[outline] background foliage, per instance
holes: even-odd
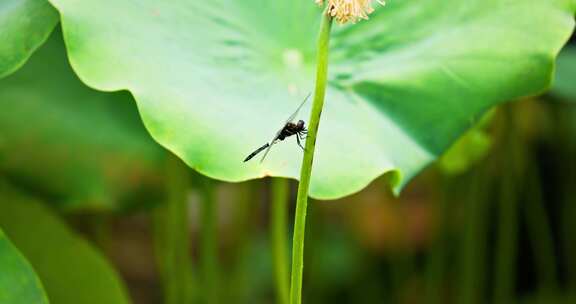
[[[271,209],[280,207],[280,217],[292,214],[292,206],[277,204],[279,195],[292,202],[295,183],[268,179],[235,184],[213,181],[192,171],[165,147],[202,174],[233,182],[267,175],[296,177],[300,152],[294,143],[279,144],[264,164],[241,164],[245,155],[265,141],[311,87],[318,8],[305,1],[184,1],[160,2],[51,0],[56,9],[44,0],[4,1],[0,4],[0,248],[0,303],[282,303],[276,292],[272,227],[278,221]],[[424,1],[391,1],[367,22],[336,28],[333,37],[329,90],[321,130],[312,191],[315,198],[341,198],[330,202],[315,201],[310,204],[305,279],[306,303],[571,303],[576,300],[576,237],[574,191],[576,176],[575,56],[573,43],[565,47],[558,58],[554,84],[544,93],[553,76],[553,61],[573,29],[575,2],[562,0]],[[390,182],[397,188],[415,177],[398,199],[389,192]],[[288,236],[287,225],[274,233]],[[377,178],[392,169],[393,175]]]

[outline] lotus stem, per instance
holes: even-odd
[[[318,44],[316,79],[316,84],[313,103],[309,121],[308,134],[306,141],[305,150],[302,162],[297,198],[292,251],[292,262],[290,300],[290,304],[302,304],[303,259],[307,204],[310,180],[311,176],[315,146],[320,119],[324,101],[327,79],[329,44],[330,32],[333,18],[323,12]]]
[[[287,227],[288,205],[288,180],[277,178],[272,181],[272,208],[271,213],[272,235],[272,247],[277,303],[282,304],[288,304],[289,298],[288,247],[288,231]]]

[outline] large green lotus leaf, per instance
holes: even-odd
[[[46,204],[22,194],[3,182],[0,186],[0,225],[6,234],[33,266],[42,281],[51,304],[98,304],[107,303],[114,304],[129,303],[126,290],[117,273],[98,251],[68,228],[49,208]],[[0,277],[4,274],[3,268]]]
[[[495,111],[489,111],[481,118],[477,125],[474,126],[467,131],[448,149],[444,153],[437,162],[438,166],[444,174],[451,175],[456,175],[464,173],[486,156],[492,146],[492,137],[487,130],[491,123],[495,114]]]
[[[41,284],[37,276],[29,263],[12,243],[8,239],[0,228],[0,304],[40,304],[49,303]]]
[[[79,80],[68,65],[61,35],[57,33],[36,53],[22,69],[0,82],[0,171],[34,190],[48,195],[64,209],[108,209],[125,206],[125,202],[138,201],[138,197],[159,188],[161,179],[160,166],[165,153],[146,131],[138,115],[135,104],[128,93],[103,93],[88,88]]]
[[[571,46],[563,49],[557,60],[557,68],[555,80],[551,90],[553,94],[557,95],[571,101],[576,101],[576,46]]]
[[[270,139],[313,86],[315,44],[321,11],[312,0],[242,0],[186,1],[50,0],[60,12],[70,59],[76,72],[89,85],[102,90],[128,89],[134,94],[146,126],[156,140],[185,160],[191,167],[208,176],[229,181],[238,181],[270,175],[298,178],[302,154],[293,137],[275,147],[265,162],[241,162],[246,155]],[[488,108],[502,101],[539,92],[549,85],[555,56],[572,32],[574,4],[565,0],[392,0],[384,7],[379,7],[369,20],[350,26],[335,26],[331,46],[330,84],[320,127],[310,192],[313,197],[323,199],[336,198],[358,191],[379,175],[389,171],[397,172],[393,181],[397,188],[438,156]],[[299,117],[308,118],[309,103]]]
[[[36,49],[45,41],[58,21],[58,12],[51,6],[47,0],[2,0],[0,3],[0,78],[12,73],[24,63],[32,53]]]

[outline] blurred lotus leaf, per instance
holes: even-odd
[[[446,174],[460,174],[471,168],[469,167],[479,160],[484,156],[491,146],[491,138],[486,132],[480,129],[474,128],[465,133],[459,140],[455,142],[453,146],[439,159],[439,166]]]
[[[360,190],[384,172],[394,171],[393,186],[397,190],[420,170],[440,155],[491,106],[521,96],[539,93],[549,86],[555,57],[572,32],[574,24],[574,3],[570,0],[426,0],[422,1],[389,1],[386,6],[377,8],[368,21],[348,26],[334,26],[331,44],[330,82],[318,138],[310,195],[322,199],[338,198]],[[315,64],[315,43],[321,11],[311,0],[243,1],[224,0],[204,1],[197,0],[153,1],[84,0],[50,0],[60,12],[70,59],[75,70],[87,84],[102,91],[129,89],[135,97],[147,128],[157,141],[182,158],[189,166],[210,177],[228,181],[239,181],[266,176],[298,177],[302,152],[291,138],[274,149],[264,163],[242,161],[246,155],[270,139],[307,93],[312,90]],[[305,108],[299,118],[308,118]]]
[[[570,101],[576,101],[576,47],[565,47],[559,55],[557,61],[557,67],[555,79],[552,89],[552,93]]]
[[[103,303],[112,304],[120,304],[129,303],[126,290],[117,274],[100,253],[95,250],[89,243],[83,240],[72,231],[44,204],[23,194],[3,181],[0,185],[0,194],[2,198],[0,205],[0,226],[10,238],[32,265],[41,279],[51,303],[66,304],[99,304]],[[25,303],[43,303],[31,301]],[[4,268],[0,275],[4,275]]]
[[[14,246],[0,228],[0,269],[2,270],[0,273],[0,303],[21,304],[37,303],[38,304],[47,304],[48,300],[45,294],[41,284],[32,267],[19,251]]]
[[[108,210],[131,203],[141,204],[140,198],[149,197],[151,193],[159,192],[162,171],[158,169],[166,153],[152,140],[143,127],[133,101],[128,93],[102,93],[88,88],[79,81],[68,65],[61,36],[58,32],[29,61],[24,67],[14,74],[0,81],[0,103],[2,107],[0,114],[0,172],[5,176],[49,197],[63,208],[70,209]]]
[[[439,167],[444,173],[452,175],[460,174],[466,171],[477,162],[481,160],[491,148],[492,144],[492,139],[486,130],[494,115],[494,111],[488,111],[482,118],[477,125],[473,127],[469,130],[448,149],[440,158],[438,162]]]
[[[58,12],[45,0],[1,0],[0,5],[0,78],[1,78],[17,70],[40,45],[46,40],[58,21]]]

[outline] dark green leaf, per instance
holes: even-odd
[[[126,291],[117,274],[100,253],[73,232],[54,214],[50,211],[46,205],[34,199],[24,196],[5,184],[0,184],[0,191],[2,198],[0,205],[0,225],[13,242],[21,251],[35,269],[42,281],[51,303],[58,304],[103,304],[118,304],[129,303]]]
[[[0,5],[0,78],[1,78],[17,70],[28,58],[47,38],[58,21],[58,15],[56,10],[45,0],[1,0]]]
[[[32,267],[8,239],[0,229],[0,304],[40,304],[49,303],[41,284]]]
[[[557,62],[557,67],[555,80],[552,89],[552,93],[559,96],[571,101],[576,101],[576,47],[568,47],[564,48],[558,57]]]
[[[67,63],[61,36],[56,35],[30,59],[29,63],[16,73],[0,81],[0,170],[22,184],[53,197],[53,201],[68,209],[108,209],[117,207],[118,203],[131,200],[139,203],[143,201],[132,197],[158,189],[162,177],[159,169],[165,153],[149,136],[142,125],[133,100],[128,93],[101,93],[88,88],[79,81]]]

